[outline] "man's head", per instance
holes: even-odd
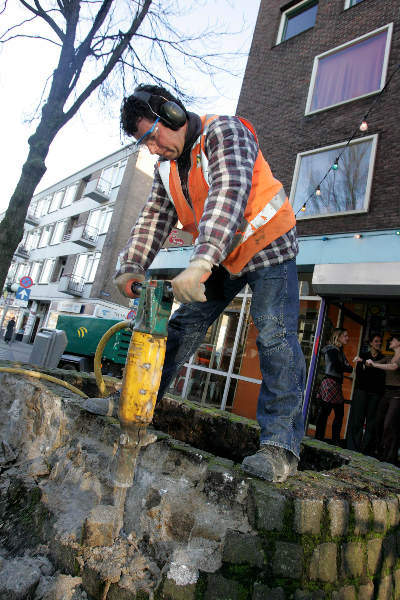
[[[121,109],[121,125],[123,130],[127,135],[136,137],[139,143],[146,145],[151,153],[159,155],[169,160],[177,159],[182,152],[184,146],[187,127],[187,113],[182,103],[164,88],[150,85],[142,85],[135,89],[132,95],[124,99]]]

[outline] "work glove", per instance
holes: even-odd
[[[175,299],[179,302],[184,303],[189,303],[194,301],[205,302],[207,299],[205,295],[205,287],[204,282],[208,279],[211,274],[212,264],[208,261],[204,259],[194,259],[185,270],[172,280],[172,286]]]
[[[121,294],[127,297],[132,298],[137,298],[140,296],[140,292],[136,293],[132,292],[132,284],[136,282],[141,283],[145,280],[144,274],[136,272],[130,272],[119,275],[114,278],[114,283],[118,288]]]

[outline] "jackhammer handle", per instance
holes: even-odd
[[[162,300],[165,301],[172,301],[173,299],[173,290],[171,285],[167,285],[164,287]],[[143,285],[143,284],[137,281],[133,281],[131,285],[131,290],[135,297],[139,297],[140,296]]]

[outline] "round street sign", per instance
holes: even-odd
[[[29,276],[25,276],[21,278],[19,282],[21,287],[25,288],[29,288],[33,285],[33,281],[31,277]]]
[[[127,315],[127,319],[134,319],[136,316],[137,311],[136,306],[135,308],[129,311]]]

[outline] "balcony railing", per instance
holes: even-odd
[[[66,293],[72,295],[77,296],[81,296],[86,282],[84,278],[71,274],[61,276],[60,282],[58,286],[58,291]]]
[[[70,241],[78,244],[87,248],[94,248],[96,245],[98,237],[98,229],[89,225],[85,226],[81,225],[73,228],[70,237]]]
[[[38,225],[39,223],[39,217],[35,215],[35,213],[31,211],[28,211],[25,220],[26,222],[32,225]]]
[[[84,191],[84,195],[100,203],[103,203],[108,201],[110,197],[111,189],[111,182],[108,181],[101,177],[96,180],[92,180],[88,182]]]
[[[28,249],[24,246],[23,245],[19,245],[17,248],[16,252],[15,250],[15,255],[24,258],[29,258],[29,253]]]

